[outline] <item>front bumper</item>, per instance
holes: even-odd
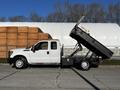
[[[13,62],[14,61],[13,58],[10,58],[10,55],[14,52],[10,51],[8,53],[8,57],[7,62],[11,65]]]

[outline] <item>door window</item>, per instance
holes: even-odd
[[[51,42],[51,48],[52,50],[56,50],[57,48],[57,42]]]
[[[48,42],[42,42],[38,43],[35,47],[35,50],[47,50],[48,48]]]

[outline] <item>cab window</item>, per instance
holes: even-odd
[[[38,43],[35,47],[35,50],[47,50],[48,48],[48,42],[42,42]]]
[[[51,48],[52,50],[56,50],[57,48],[57,42],[51,42]]]

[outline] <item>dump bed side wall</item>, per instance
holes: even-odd
[[[93,52],[97,55],[102,57],[103,59],[107,59],[111,57],[113,53],[112,51],[111,51],[99,42],[88,34],[89,33],[84,32],[81,28],[77,27],[76,27],[71,31],[70,36],[76,40],[78,40],[76,41],[82,44],[87,48]]]

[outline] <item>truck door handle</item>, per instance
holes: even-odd
[[[49,54],[49,51],[47,51],[47,54]]]

